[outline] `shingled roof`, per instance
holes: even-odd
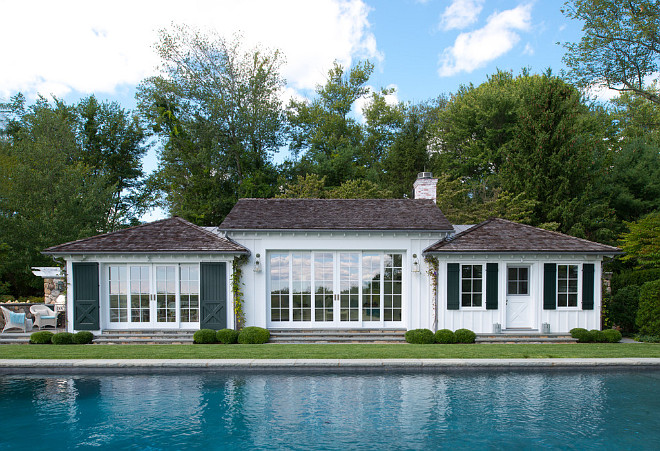
[[[442,240],[427,248],[423,253],[556,253],[595,254],[610,255],[623,253],[620,249],[563,234],[542,229],[497,218],[492,218],[458,234],[451,238]]]
[[[452,227],[433,200],[425,199],[240,199],[218,228],[222,230],[378,230],[401,231],[425,231],[442,232],[453,231]]]
[[[67,254],[140,253],[189,253],[193,252],[214,253],[250,253],[247,249],[236,243],[178,217],[170,218],[83,239],[47,248],[43,253],[53,255]]]

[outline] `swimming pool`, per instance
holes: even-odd
[[[119,375],[61,376],[0,376],[0,449],[129,449],[152,450],[189,449],[430,449],[447,448],[470,449],[604,449],[656,449],[660,439],[660,372],[538,372],[442,374],[253,374]]]

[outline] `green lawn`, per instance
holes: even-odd
[[[276,344],[254,345],[4,345],[0,346],[0,359],[187,359],[365,359],[376,358],[380,359],[421,358],[600,358],[651,357],[660,358],[660,343],[622,343],[618,344],[499,344],[443,345],[377,344]]]

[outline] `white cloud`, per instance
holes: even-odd
[[[361,123],[365,123],[366,119],[363,113],[364,108],[372,103],[372,99],[371,95],[357,99],[352,108],[352,113]],[[395,84],[391,84],[386,87],[386,89],[394,91],[392,93],[385,96],[385,103],[391,106],[396,105],[400,102],[398,96],[398,86]],[[368,86],[371,91],[378,91],[372,86]]]
[[[522,53],[524,55],[533,56],[535,52],[534,47],[529,43],[527,43]]]
[[[0,41],[6,44],[3,48],[3,68],[0,72],[0,99],[21,90],[31,96],[37,92],[62,96],[72,91],[113,94],[119,85],[134,85],[153,73],[159,61],[152,47],[157,39],[157,30],[168,26],[173,22],[216,31],[227,38],[240,30],[250,46],[260,42],[264,47],[281,49],[287,59],[282,71],[290,87],[297,90],[311,89],[323,81],[334,59],[348,67],[358,58],[382,59],[368,20],[369,7],[361,0],[281,0],[276,2],[271,0],[238,1],[232,0],[200,0],[183,5],[176,0],[119,0],[112,2],[92,2],[88,0],[64,0],[56,2],[24,0],[19,2],[3,1],[0,19]]]
[[[480,13],[483,8],[483,4],[485,0],[453,0],[451,4],[446,7],[440,18],[440,23],[439,27],[443,30],[462,29],[476,22]]]
[[[487,23],[483,28],[466,33],[462,33],[457,37],[453,46],[446,48],[440,56],[440,67],[438,72],[441,77],[454,75],[461,72],[471,72],[476,69],[484,66],[489,62],[501,56],[511,50],[520,39],[518,31],[525,31],[530,29],[531,15],[531,4],[521,5],[516,8],[493,14],[488,18]]]

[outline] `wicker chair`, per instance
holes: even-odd
[[[1,309],[4,316],[5,325],[2,331],[3,333],[9,329],[16,328],[21,330],[26,333],[28,328],[27,323],[27,319],[24,313],[17,314],[4,307],[0,306],[0,310]],[[18,319],[22,317],[22,321]]]
[[[34,315],[35,319],[34,325],[42,329],[49,326],[56,328],[57,326],[57,316],[54,311],[45,305],[34,305],[30,307],[30,312]]]

